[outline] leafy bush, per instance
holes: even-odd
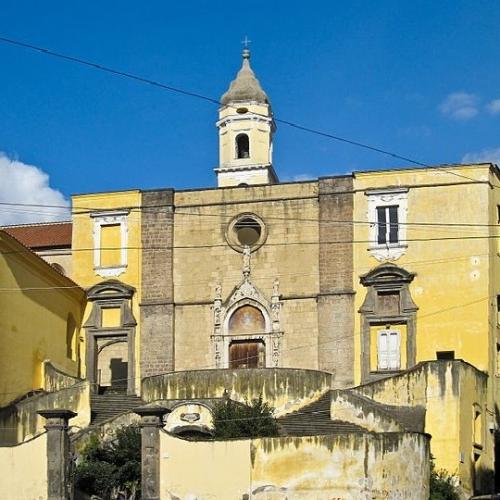
[[[96,495],[100,498],[111,500],[119,498],[126,498],[130,500],[134,500],[140,497],[141,463],[141,437],[140,430],[136,425],[126,426],[116,430],[111,440],[105,441],[100,440],[96,435],[92,436],[84,450],[75,471],[75,486],[82,491],[90,495]]]
[[[222,439],[246,437],[255,437],[278,436],[278,425],[273,415],[275,409],[266,402],[263,402],[262,395],[257,399],[253,399],[250,404],[244,404],[237,403],[229,399],[225,399],[216,405],[213,410],[214,426],[214,435],[216,439]]]
[[[430,493],[429,500],[459,500],[460,498],[457,486],[456,485],[456,477],[450,474],[446,471],[442,469],[436,471],[434,463],[431,459],[430,489]]]

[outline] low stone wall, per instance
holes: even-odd
[[[72,386],[83,381],[78,378],[67,374],[55,367],[50,360],[45,360],[42,365],[44,386],[43,389],[47,392],[55,392],[61,389],[67,388]]]
[[[261,368],[263,369],[217,370],[199,370],[176,372],[147,378],[142,381],[141,398],[147,402],[175,399],[176,400],[221,398],[225,391],[231,399],[241,402],[249,401],[262,395],[263,399],[276,409],[275,415],[280,416],[297,410],[314,401],[331,388],[332,380],[332,374],[314,370],[278,368]]]
[[[216,499],[221,500],[258,500],[271,499],[306,500],[356,499],[367,498],[380,500],[390,498],[421,500],[427,499],[429,495],[429,436],[418,433],[387,433],[383,434],[359,433],[326,436],[265,438],[249,440],[194,442],[180,439],[160,431],[160,500],[196,498],[200,500]]]
[[[21,444],[9,447],[0,447],[0,469],[1,473],[0,486],[0,498],[5,499],[28,500],[43,500],[47,499],[47,487],[48,483],[47,474],[47,434],[44,433],[31,440]]]
[[[83,428],[89,425],[91,416],[90,399],[90,383],[83,381],[70,387],[51,393],[40,394],[20,401],[0,410],[0,445],[4,446],[20,443],[44,432],[45,420],[36,413],[40,410],[59,408],[65,408],[79,414],[71,420],[68,425]]]

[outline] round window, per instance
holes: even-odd
[[[229,224],[226,233],[226,239],[232,248],[240,252],[247,246],[253,251],[260,247],[265,241],[267,234],[266,228],[262,220],[254,214],[248,213],[244,214],[241,214],[234,218]]]
[[[257,243],[261,235],[262,229],[259,223],[254,219],[247,217],[241,219],[237,221],[234,227],[237,239],[242,246],[249,246],[251,247]]]

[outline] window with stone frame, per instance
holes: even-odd
[[[127,268],[128,249],[128,218],[129,210],[119,210],[117,211],[110,211],[94,212],[90,214],[93,220],[94,260],[94,271],[98,275],[106,278],[120,276]]]
[[[411,296],[409,286],[416,275],[391,263],[386,263],[378,266],[360,277],[361,284],[366,287],[366,295],[364,301],[359,310],[361,317],[361,369],[363,382],[374,380],[379,376],[377,372],[405,369],[414,366],[416,362],[416,313],[418,308]]]
[[[367,198],[367,215],[369,223],[369,245],[368,249],[373,256],[380,261],[397,259],[405,253],[407,247],[406,236],[406,229],[408,209],[408,188],[402,187],[393,188],[373,189],[365,191]]]

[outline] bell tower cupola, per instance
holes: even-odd
[[[250,66],[250,49],[244,48],[242,66],[226,93],[221,98],[221,104],[217,126],[219,130],[219,167],[215,169],[219,187],[278,183],[278,179],[272,165],[272,139],[276,128],[269,99],[264,91]]]

